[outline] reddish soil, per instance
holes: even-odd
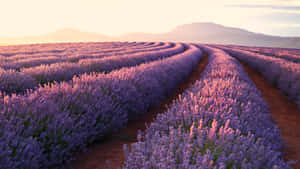
[[[300,169],[300,110],[297,109],[297,105],[289,101],[285,95],[281,93],[279,89],[274,87],[257,72],[252,69],[243,63],[244,68],[247,72],[256,85],[256,86],[262,93],[263,98],[269,103],[272,118],[274,119],[281,131],[282,139],[286,143],[287,149],[283,150],[286,154],[285,155],[285,161],[295,161],[299,160],[297,164],[290,166],[295,169]]]
[[[204,57],[198,64],[187,80],[175,90],[173,94],[162,102],[160,106],[152,110],[139,119],[134,121],[129,121],[127,128],[121,130],[120,136],[116,137],[110,137],[106,139],[102,142],[98,144],[91,145],[85,153],[79,153],[76,157],[77,160],[71,164],[71,168],[78,169],[105,169],[109,168],[116,169],[122,166],[125,159],[123,149],[123,144],[130,144],[136,142],[138,130],[144,131],[146,128],[145,124],[150,124],[155,118],[157,114],[162,113],[166,111],[168,106],[172,104],[175,99],[188,88],[196,81],[200,79],[202,73],[208,63],[208,55],[204,52]],[[109,165],[108,165],[106,161],[109,161]]]

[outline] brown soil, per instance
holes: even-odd
[[[172,95],[164,100],[159,107],[152,110],[139,119],[134,121],[129,121],[127,128],[123,129],[119,137],[111,137],[107,138],[104,142],[97,144],[91,145],[85,153],[79,153],[76,157],[77,160],[71,164],[71,168],[78,169],[105,169],[109,168],[116,169],[122,166],[125,159],[123,149],[123,144],[130,144],[137,141],[136,139],[138,130],[144,131],[146,128],[145,124],[150,124],[155,118],[157,114],[162,113],[166,111],[168,106],[172,104],[173,101],[196,81],[200,79],[202,73],[208,63],[208,55],[204,52],[204,57],[198,64],[187,80],[176,89]],[[107,161],[110,161],[108,166]]]
[[[285,95],[280,92],[280,90],[274,87],[257,72],[252,69],[248,66],[242,63],[245,69],[249,75],[256,85],[256,86],[262,93],[263,98],[269,103],[272,118],[275,120],[279,128],[280,128],[283,141],[286,143],[287,149],[283,150],[286,154],[285,155],[285,161],[295,161],[299,160],[297,164],[290,166],[295,169],[300,169],[300,110],[298,110],[297,105],[289,101]]]

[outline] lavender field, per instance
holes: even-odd
[[[300,160],[299,137],[299,126],[300,106],[300,49],[288,49],[206,44],[171,42],[90,42],[88,43],[68,43],[4,46],[0,46],[0,169],[35,169],[74,168],[81,169],[88,168],[77,165],[76,161],[83,161],[81,153],[88,152],[93,144],[107,145],[107,150],[97,150],[101,155],[114,148],[109,146],[109,138],[117,136],[132,124],[137,123],[148,114],[156,111],[158,107],[168,107],[155,115],[144,129],[137,127],[134,139],[127,144],[119,143],[120,153],[115,153],[107,159],[94,161],[93,166],[97,168],[154,169],[284,169],[300,167],[296,160]],[[278,104],[266,98],[267,88],[262,90],[247,69],[255,72],[279,93],[277,97],[284,100],[288,106]],[[278,114],[274,106],[281,106],[283,114]],[[169,104],[165,104],[165,99],[175,97]],[[288,130],[294,130],[295,134],[288,134]],[[204,70],[195,74],[199,68]],[[179,93],[175,93],[179,89],[183,90]]]

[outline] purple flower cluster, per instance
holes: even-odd
[[[107,57],[96,59],[83,59],[76,63],[67,62],[57,63],[49,65],[43,65],[35,67],[21,69],[20,72],[13,71],[16,76],[24,76],[24,79],[29,77],[28,84],[20,81],[16,81],[12,78],[6,80],[6,83],[13,84],[17,84],[10,87],[12,88],[6,88],[7,86],[0,87],[2,92],[10,93],[19,92],[23,92],[27,89],[30,89],[40,84],[50,83],[54,81],[58,82],[61,81],[71,80],[74,76],[85,73],[96,72],[107,72],[124,67],[136,66],[143,63],[152,61],[177,54],[184,51],[184,48],[182,44],[165,43],[169,45],[162,45],[161,47],[166,49],[153,50],[152,48],[142,50],[150,50],[147,52],[142,52],[134,53],[130,55],[125,55]],[[10,71],[4,71],[3,75],[4,73]],[[33,78],[35,81],[31,82]]]
[[[13,93],[17,93],[27,91],[25,90],[30,89],[38,85],[38,84],[35,79],[31,77],[31,76],[24,73],[18,72],[14,70],[4,70],[0,68],[0,92]]]
[[[134,67],[126,68],[106,74],[101,73],[85,74],[78,77],[74,77],[72,81],[53,84],[30,91],[23,95],[0,95],[0,168],[20,168],[24,169],[47,168],[62,168],[62,164],[67,162],[73,157],[73,153],[84,148],[89,144],[98,139],[102,139],[105,135],[110,134],[125,126],[128,119],[136,118],[140,114],[147,112],[148,109],[156,105],[183,81],[187,78],[191,71],[202,57],[202,52],[194,46],[187,46],[187,50],[182,53],[170,57]]]
[[[248,65],[254,69],[258,71],[270,82],[277,87],[286,94],[287,94],[290,100],[294,101],[298,104],[300,110],[300,64],[289,61],[283,59],[267,56],[260,54],[242,50],[234,48],[230,48],[218,46],[233,56],[244,62]]]
[[[152,122],[145,132],[138,135],[138,142],[131,145],[131,151],[125,144],[124,149],[126,158],[126,162],[123,166],[124,169],[187,169],[210,168],[218,169],[239,168],[245,169],[256,168],[269,168],[278,169],[289,168],[289,165],[282,160],[280,134],[279,130],[271,120],[267,105],[262,98],[260,93],[236,59],[233,58],[223,51],[205,46],[199,46],[210,54],[209,62],[201,78],[189,89],[182,94],[165,113],[159,114],[153,123]]]
[[[18,60],[16,60],[9,62],[4,62],[0,63],[0,67],[2,67],[4,69],[11,69],[20,70],[22,68],[33,67],[38,66],[42,64],[51,64],[66,61],[61,58],[56,56],[51,56],[51,55],[47,57],[30,57]]]

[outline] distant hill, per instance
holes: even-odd
[[[58,30],[55,32],[53,32],[46,34],[38,36],[29,36],[18,38],[1,38],[0,36],[0,45],[13,44],[19,44],[36,43],[40,43],[69,42],[79,42],[100,41],[111,41],[112,39],[113,38],[107,36],[95,33],[85,32],[80,31],[75,29],[71,29],[67,28],[69,29],[64,29]]]
[[[264,46],[277,47],[296,48],[300,48],[300,37],[296,37],[292,38],[286,37],[273,36],[250,32],[249,31],[237,28],[227,27],[220,25],[212,23],[194,23],[190,24],[180,25],[170,32],[159,34],[132,33],[120,37],[121,40],[132,41],[143,41],[147,40],[154,41],[173,41],[194,42],[209,43],[228,44],[232,44],[254,46]]]
[[[300,48],[300,37],[284,37],[274,36],[251,32],[242,29],[222,26],[222,25],[211,23],[193,23],[178,26],[170,32],[157,34],[143,33],[133,33],[127,34],[117,37],[111,37],[103,35],[96,33],[82,32],[77,30],[71,29],[67,29],[59,30],[55,32],[39,36],[31,36],[20,38],[0,38],[0,44],[6,44],[31,43],[54,42],[74,42],[101,41],[172,41],[193,42],[208,43],[227,44],[231,44],[253,46],[279,47],[290,48]]]

